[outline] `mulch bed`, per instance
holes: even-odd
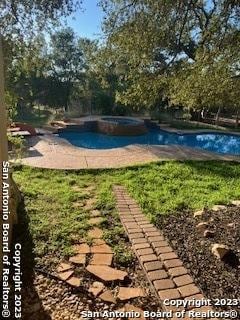
[[[215,212],[210,210],[206,210],[202,217],[197,218],[193,216],[193,212],[180,212],[170,215],[159,215],[156,224],[162,229],[165,236],[169,239],[172,246],[182,260],[186,268],[188,268],[196,283],[202,290],[205,296],[209,299],[239,299],[240,297],[240,240],[240,207],[230,206],[225,209]],[[211,248],[214,243],[225,244],[235,253],[227,262],[220,261],[211,253]],[[197,230],[196,225],[200,222],[208,222],[209,226],[208,229],[215,232],[212,238],[205,238],[202,231]],[[214,308],[220,311],[234,309],[239,312],[239,307],[221,305]],[[229,226],[227,225],[234,223],[234,225]]]

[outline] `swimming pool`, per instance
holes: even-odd
[[[240,155],[240,136],[220,133],[207,133],[185,134],[181,135],[157,129],[151,130],[146,134],[138,136],[112,136],[94,132],[63,132],[59,133],[59,137],[66,139],[73,145],[90,149],[109,149],[123,147],[133,144],[156,145],[178,145],[202,149],[221,154]]]

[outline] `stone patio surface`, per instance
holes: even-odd
[[[27,140],[27,150],[21,160],[23,164],[35,167],[58,169],[86,169],[109,168],[116,168],[136,165],[165,160],[217,160],[240,161],[240,156],[221,155],[198,149],[176,145],[148,146],[150,145],[130,145],[125,147],[103,150],[89,149],[77,147],[72,145],[68,141],[50,133],[41,136],[29,137]]]

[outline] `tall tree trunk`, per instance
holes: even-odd
[[[201,113],[201,120],[204,120],[205,118],[205,108],[202,108],[200,115]]]
[[[3,207],[3,194],[6,195],[6,192],[3,193],[3,182],[9,185],[8,189],[8,193],[9,197],[8,204],[9,213],[7,218],[4,221],[4,225],[9,225],[8,231],[8,247],[9,249],[12,237],[12,228],[14,223],[17,223],[17,211],[18,205],[21,200],[21,196],[16,184],[14,182],[12,178],[10,170],[7,174],[3,172],[3,163],[7,164],[8,158],[8,150],[7,127],[7,114],[6,107],[4,101],[4,74],[3,51],[3,39],[0,33],[0,162],[1,166],[0,181],[1,185],[0,189],[1,207],[0,205],[1,223],[1,230],[3,230],[3,208],[5,208],[5,201]],[[1,237],[0,246],[0,275],[2,275],[3,265],[3,257],[2,259],[3,251],[3,243]],[[4,249],[6,246],[4,241],[4,243]],[[4,254],[8,254],[5,250]],[[7,167],[5,164],[5,169]]]
[[[0,181],[1,185],[0,189],[1,205],[0,209],[1,217],[1,230],[3,230],[3,218],[2,220],[3,214],[3,162],[7,161],[8,159],[8,151],[7,130],[7,116],[6,109],[4,101],[4,78],[3,57],[3,46],[2,37],[0,33],[0,162],[1,166]],[[3,244],[1,239],[0,246],[0,257],[1,261],[0,266],[0,275],[2,274],[2,270],[3,266],[2,264]],[[6,181],[4,177],[4,182],[10,182],[8,181],[10,180]]]
[[[219,107],[216,115],[215,123],[218,127],[220,115],[221,111],[221,107]]]
[[[237,129],[239,125],[239,112],[237,109],[236,118],[236,122],[235,125]]]
[[[2,43],[2,39],[0,34],[0,160],[2,165],[2,161],[6,161],[8,158],[8,152],[7,133],[7,116],[6,109],[4,101],[4,79],[3,60]]]

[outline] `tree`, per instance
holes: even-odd
[[[115,113],[118,108],[117,99],[117,92],[121,90],[122,85],[123,73],[125,68],[125,64],[116,64],[115,57],[109,53],[110,49],[103,44],[93,43],[91,47],[88,48],[87,55],[89,57],[88,62],[89,67],[88,72],[95,81],[98,82],[98,86],[100,90],[100,95],[104,105],[102,112],[110,114]]]
[[[45,1],[39,0],[29,1],[25,0],[23,1],[11,1],[11,3],[4,1],[0,1],[0,49],[2,52],[2,43],[8,39],[21,43],[27,35],[31,34],[38,29],[46,28],[50,22],[56,22],[60,16],[65,16],[72,13],[80,3],[78,0],[76,3],[72,0],[61,0]],[[7,148],[6,125],[6,117],[5,106],[2,93],[4,92],[3,85],[3,60],[2,55],[0,52],[1,62],[0,60],[1,68],[0,80],[1,88],[0,112],[1,144],[1,161],[8,158],[6,152]]]
[[[0,1],[0,160],[1,164],[8,159],[7,125],[7,117],[4,99],[4,77],[3,56],[2,52],[3,46],[2,44],[4,39],[15,39],[15,43],[19,38],[21,42],[23,36],[19,37],[19,34],[29,34],[29,30],[35,30],[35,27],[44,27],[48,21],[56,21],[59,16],[71,13],[74,8],[73,0],[55,0],[51,1],[43,0],[34,0],[30,1],[26,0],[17,1],[10,1],[12,2],[4,1]],[[1,187],[0,196],[2,200],[2,189]],[[11,228],[12,220],[9,221]],[[1,173],[1,184],[3,178]],[[11,229],[10,227],[9,235],[11,235]],[[1,265],[1,272],[2,270],[2,263]],[[1,207],[2,209],[2,202]]]
[[[82,0],[50,0],[52,1],[44,0],[16,0],[14,1],[0,1],[0,33],[4,38],[4,39],[8,38],[13,39],[16,41],[21,41],[27,38],[31,38],[33,34],[37,34],[41,30],[45,30],[49,28],[54,24],[59,24],[60,17],[67,16],[73,13],[76,9],[80,7]]]
[[[52,76],[62,83],[62,88],[64,93],[64,100],[63,105],[65,106],[65,110],[67,111],[70,98],[71,92],[75,83],[78,83],[83,80],[84,67],[83,55],[81,47],[79,45],[78,40],[71,28],[67,28],[57,32],[51,36],[51,51],[50,58],[52,65],[51,67],[52,71]]]
[[[40,34],[20,46],[15,47],[11,42],[11,47],[13,54],[9,54],[9,57],[5,64],[6,66],[6,87],[7,95],[16,101],[18,112],[23,113],[29,111],[35,101],[41,99],[45,92],[42,92],[41,85],[43,84],[43,80],[48,74],[50,67],[50,63],[48,57],[48,51],[46,42],[44,36]],[[7,109],[12,108],[10,103]]]
[[[127,61],[128,67],[124,77],[128,84],[125,90],[119,92],[118,99],[126,104],[137,102],[148,107],[152,106],[158,101],[168,99],[173,103],[179,104],[184,102],[182,98],[185,95],[185,106],[193,106],[192,100],[194,100],[194,107],[198,107],[197,101],[201,100],[199,90],[203,88],[206,95],[213,98],[206,101],[210,107],[216,104],[219,97],[219,91],[216,87],[216,78],[221,79],[221,83],[225,84],[224,93],[232,85],[229,79],[239,73],[240,18],[240,8],[239,1],[219,0],[190,0],[186,1],[178,0],[171,1],[159,0],[102,0],[102,4],[107,16],[104,27],[110,56],[117,64],[122,60]],[[188,101],[186,101],[190,89],[180,83],[183,78],[187,86],[186,73],[191,84],[192,91]],[[226,103],[224,96],[219,103]],[[240,97],[236,95],[235,102]],[[209,82],[204,88],[205,81]],[[207,77],[205,72],[212,76]],[[177,94],[180,89],[181,95]]]
[[[98,41],[94,41],[87,39],[83,39],[79,38],[79,45],[82,51],[82,57],[84,65],[84,72],[82,80],[83,80],[80,85],[76,85],[73,91],[73,96],[74,100],[79,100],[91,110],[91,113],[95,111],[100,112],[104,114],[110,114],[115,111],[117,106],[115,102],[116,89],[118,85],[119,81],[117,72],[115,69],[114,64],[109,63],[109,61],[105,59],[105,46],[100,45]]]
[[[200,115],[204,109],[208,109],[216,113],[216,122],[218,122],[221,109],[225,107],[231,112],[235,112],[240,106],[238,96],[239,84],[233,76],[232,78],[232,71],[230,67],[234,64],[233,63],[227,64],[225,59],[221,60],[220,58],[217,60],[212,59],[211,64],[209,61],[205,62],[200,60],[193,64],[186,63],[178,72],[171,76],[168,94],[172,104],[183,105],[187,110],[198,112],[200,119]]]

